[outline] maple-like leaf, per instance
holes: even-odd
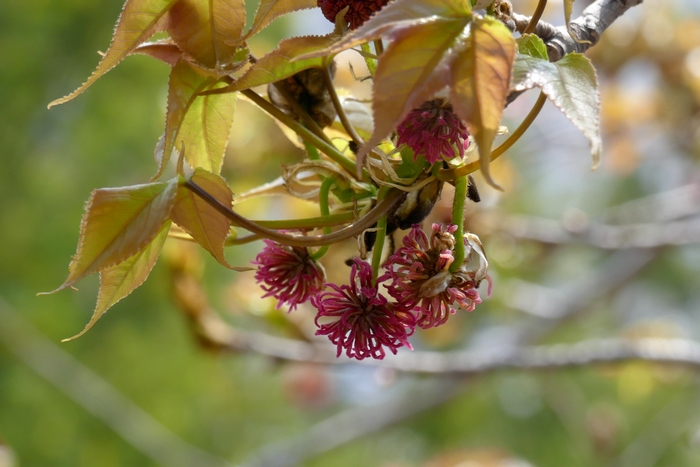
[[[93,192],[87,204],[86,211],[81,222],[80,236],[76,253],[69,266],[69,275],[65,282],[52,293],[71,286],[83,278],[93,273],[118,264],[143,250],[160,232],[164,224],[168,221],[177,191],[177,179],[168,182],[113,188],[98,189]]]
[[[96,69],[91,75],[88,80],[72,93],[62,98],[55,100],[49,104],[49,108],[69,101],[81,94],[98,79],[117,65],[138,46],[146,41],[157,32],[164,30],[166,25],[165,17],[169,9],[175,4],[177,0],[127,0],[117,23],[110,47],[102,58]]]
[[[221,264],[229,268],[234,269],[226,260],[224,254],[224,247],[226,239],[230,231],[230,221],[218,211],[182,184],[178,188],[174,206],[171,212],[171,219],[184,230],[216,259]],[[225,180],[218,175],[198,168],[190,178],[190,179],[225,206],[232,206],[233,194]]]
[[[271,22],[280,17],[296,11],[317,7],[317,0],[261,0],[261,1],[256,11],[252,25],[241,41],[243,41],[253,36],[268,26]]]
[[[245,23],[245,9],[244,0],[178,0],[168,13],[167,24],[167,31],[178,46],[199,64],[209,69],[225,74],[235,69],[238,59],[237,55],[240,48],[240,39]]]
[[[602,142],[600,126],[600,98],[595,70],[589,59],[582,54],[572,53],[555,63],[550,63],[547,58],[545,45],[539,37],[532,35],[527,35],[519,40],[520,53],[517,57],[513,75],[513,91],[522,91],[538,86],[542,91],[590,141],[594,169],[599,163],[602,150]]]
[[[381,56],[374,78],[373,103],[374,132],[365,145],[357,153],[358,169],[365,155],[391,133],[410,111],[430,99],[439,91],[447,86],[456,113],[464,120],[479,145],[484,174],[488,180],[488,163],[490,159],[490,147],[496,134],[509,88],[516,46],[511,34],[505,26],[491,17],[482,17],[472,13],[468,2],[457,0],[402,0],[388,5],[363,25],[326,50],[301,56],[301,60],[326,54],[333,54],[368,41],[382,38],[391,42]]]
[[[185,160],[194,168],[201,167],[209,171],[218,173],[222,165],[232,126],[235,107],[236,94],[222,94],[200,95],[200,93],[216,86],[219,80],[204,73],[182,58],[171,71],[169,86],[168,101],[164,139],[156,147],[156,159],[159,165],[158,171],[154,178],[159,177],[163,172],[174,150],[185,147]]]
[[[166,222],[152,241],[145,246],[142,250],[118,264],[104,268],[100,272],[100,283],[96,307],[90,320],[83,330],[75,336],[61,340],[65,342],[78,338],[87,332],[111,307],[145,282],[157,260],[167,237],[171,223]]]

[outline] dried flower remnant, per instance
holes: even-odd
[[[356,259],[351,270],[350,285],[325,284],[332,289],[311,297],[311,304],[319,310],[315,322],[319,328],[316,335],[326,335],[337,347],[337,356],[341,355],[345,349],[346,356],[360,360],[369,357],[382,360],[386,354],[385,347],[395,355],[398,348],[404,346],[413,349],[407,339],[414,332],[415,318],[412,313],[391,302],[379,292],[378,287],[384,277],[379,278],[376,284],[373,282],[371,266],[366,262]]]
[[[451,104],[442,99],[434,99],[411,111],[397,129],[398,145],[405,144],[414,151],[414,158],[423,155],[430,164],[443,160],[451,160],[457,155],[463,159],[465,151],[469,144],[469,135],[465,124],[453,111]]]
[[[467,250],[464,263],[455,271],[450,271],[450,267],[454,261],[454,249],[456,241],[453,234],[458,228],[454,225],[445,226],[433,224],[430,239],[422,230],[419,225],[414,225],[411,231],[403,240],[403,245],[387,261],[385,265],[392,282],[387,286],[390,295],[396,299],[401,305],[417,312],[417,325],[425,329],[442,325],[459,308],[471,312],[481,301],[477,288],[481,280],[485,278],[488,264],[478,239],[474,234],[467,234],[465,240]]]
[[[318,5],[321,9],[324,16],[330,21],[334,23],[338,13],[346,7],[349,7],[344,18],[349,24],[350,29],[356,29],[369,19],[374,13],[380,10],[387,4],[389,0],[318,0]]]
[[[252,263],[258,267],[255,276],[258,283],[262,283],[261,287],[266,293],[262,298],[272,296],[279,301],[278,308],[286,303],[290,307],[290,311],[295,310],[297,305],[305,302],[322,290],[325,277],[325,272],[321,264],[313,258],[307,248],[285,245],[266,239],[264,248]]]

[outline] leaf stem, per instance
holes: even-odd
[[[275,88],[282,96],[292,109],[301,119],[305,127],[311,131],[317,136],[326,142],[332,145],[332,142],[317,123],[310,115],[292,95],[287,88],[279,83],[274,83]]]
[[[378,203],[373,209],[355,223],[328,235],[304,236],[287,235],[264,227],[238,214],[215,198],[191,180],[185,180],[184,186],[189,189],[228,219],[235,226],[243,228],[262,237],[271,239],[287,245],[307,247],[321,246],[339,242],[358,235],[376,223],[380,218],[386,214],[404,197],[404,193],[399,190],[391,189],[383,200]]]
[[[541,17],[545,9],[547,4],[547,0],[539,0],[535,11],[526,28],[522,34],[529,34],[534,32]]]
[[[450,267],[450,271],[455,272],[462,264],[465,257],[464,232],[464,212],[468,181],[466,176],[462,176],[456,179],[453,205],[452,212],[452,223],[457,226],[457,230],[454,235],[455,239],[454,260]]]
[[[330,215],[329,198],[330,189],[337,182],[332,178],[325,178],[321,185],[319,193],[319,205],[322,217]],[[327,252],[329,248],[329,245],[324,245],[317,251],[310,256],[314,259],[317,260],[323,257]],[[323,231],[324,235],[332,233],[330,227],[324,227]]]
[[[532,109],[519,126],[501,145],[492,151],[490,161],[494,161],[501,155],[507,151],[511,146],[516,143],[529,127],[538,115],[547,99],[547,96],[541,91],[540,94]],[[436,171],[435,175],[437,179],[445,181],[450,181],[477,171],[480,167],[480,163],[478,160],[454,169],[441,169]]]
[[[372,261],[373,277],[373,282],[376,283],[376,282],[381,264],[383,249],[385,241],[387,221],[387,216],[385,215],[380,217],[377,223],[376,238],[374,246]],[[378,201],[383,199],[388,190],[386,187],[382,187],[378,194]]]
[[[349,120],[340,101],[334,86],[329,66],[325,66],[323,69],[324,80],[333,104],[340,120],[345,130],[359,148],[365,143],[356,131],[354,127]]]
[[[372,51],[370,47],[369,43],[362,43],[361,48],[362,54],[369,72],[371,76],[374,76],[376,71],[377,65],[377,57]]]

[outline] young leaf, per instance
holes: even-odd
[[[139,252],[116,265],[110,266],[100,271],[100,284],[96,307],[89,322],[80,333],[72,337],[61,340],[65,342],[76,339],[86,333],[101,317],[111,307],[145,282],[157,260],[167,236],[171,224],[168,220],[163,226],[154,239]]]
[[[526,34],[516,40],[518,47],[518,53],[531,56],[539,59],[548,60],[548,56],[546,47],[543,41],[538,36],[531,34]]]
[[[62,98],[55,100],[49,104],[49,108],[69,101],[81,94],[98,79],[113,68],[135,49],[139,45],[147,40],[155,33],[161,31],[165,28],[165,21],[161,20],[177,0],[127,0],[123,8],[121,16],[117,23],[111,45],[88,80],[72,93]]]
[[[168,220],[177,190],[177,179],[164,183],[154,183],[125,187],[100,189],[93,191],[82,220],[77,251],[69,266],[69,276],[63,284],[51,293],[56,292],[72,285],[90,274],[118,264],[139,252],[155,238]]]
[[[178,188],[174,206],[171,212],[171,219],[184,230],[216,259],[221,264],[229,268],[235,269],[226,260],[224,254],[224,245],[230,230],[230,221],[210,205],[180,183]],[[227,183],[218,175],[206,171],[200,168],[195,170],[190,179],[227,207],[232,205],[233,195]]]
[[[160,167],[154,178],[160,177],[172,155],[173,150],[184,146],[186,149],[185,158],[192,167],[203,167],[209,171],[219,173],[232,126],[236,94],[217,94],[200,96],[199,93],[215,86],[217,82],[215,78],[204,76],[195,69],[186,61],[181,59],[171,72],[169,87],[168,104],[164,141],[156,146],[156,158]]]
[[[602,141],[600,131],[600,97],[597,86],[597,79],[594,67],[586,57],[580,54],[574,53],[566,55],[562,60],[552,64],[547,60],[521,54],[517,57],[513,74],[514,80],[513,90],[522,91],[538,86],[547,96],[584,134],[590,141],[594,169],[599,163],[602,150]]]
[[[287,78],[301,71],[311,68],[317,68],[323,66],[323,58],[319,57],[297,60],[297,57],[327,48],[340,37],[340,33],[336,31],[325,36],[313,36],[295,37],[283,40],[276,49],[262,57],[255,63],[238,79],[230,85],[221,89],[231,92],[247,89],[257,86],[274,82]]]
[[[140,45],[133,50],[132,54],[140,54],[150,56],[164,62],[172,67],[176,66],[182,56],[182,52],[176,44],[170,39],[165,39],[157,41],[144,43]]]
[[[516,49],[516,45],[509,30],[499,21],[490,17],[475,17],[472,23],[471,34],[467,40],[466,46],[456,59],[452,72],[451,99],[456,114],[466,121],[470,133],[478,144],[480,157],[480,168],[485,179],[490,185],[499,188],[490,177],[489,166],[492,143],[496,136],[510,86],[511,76]]]
[[[317,7],[317,0],[261,0],[261,1],[256,11],[254,19],[250,29],[241,40],[241,42],[253,36],[268,26],[271,22],[280,17],[293,12]]]
[[[240,42],[240,38],[245,24],[245,13],[244,0],[180,0],[169,10],[167,28],[168,32],[180,49],[190,56],[197,62],[205,67],[225,74],[235,65]]]

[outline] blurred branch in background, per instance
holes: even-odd
[[[223,459],[197,448],[177,436],[105,381],[44,336],[26,320],[8,303],[0,296],[0,342],[22,362],[53,385],[94,416],[101,420],[126,441],[158,465],[178,467],[223,467],[232,465]]]

